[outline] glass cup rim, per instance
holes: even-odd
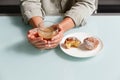
[[[52,21],[48,21],[44,20],[46,21],[40,22],[37,26],[38,28],[41,27],[45,26],[43,27],[49,27],[55,24],[56,23]]]
[[[54,26],[54,23],[50,21],[46,21],[43,23],[43,25],[43,26],[39,26],[38,28],[38,32],[39,36],[41,36],[40,33],[41,31],[47,35],[46,33],[50,34],[49,33],[51,34],[52,33],[52,36],[56,35],[58,33],[58,29],[56,28],[51,27],[53,24]],[[46,22],[49,22],[47,24],[51,26],[45,26],[44,25]],[[52,24],[49,24],[50,23]],[[52,30],[53,30],[54,31],[52,31]]]

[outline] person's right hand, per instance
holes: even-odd
[[[36,47],[40,49],[48,49],[47,45],[47,41],[46,40],[42,40],[44,39],[42,38],[38,35],[37,28],[35,28],[30,30],[29,29],[27,36],[29,42]]]

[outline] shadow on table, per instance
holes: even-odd
[[[13,16],[9,18],[12,20],[10,20],[13,26],[11,27],[15,27],[19,28],[19,29],[23,35],[24,36],[26,37],[26,35],[28,31],[29,30],[33,28],[29,25],[27,23],[26,25],[22,18],[22,16]]]
[[[66,54],[61,50],[59,46],[55,49],[56,54],[60,57],[66,60],[72,61],[76,61],[74,62],[79,61],[81,62],[82,61],[87,61],[91,59],[93,57],[85,58],[79,58],[70,56]]]
[[[40,55],[44,54],[48,52],[48,50],[40,50],[31,45],[27,40],[24,40],[22,41],[18,43],[18,42],[10,46],[8,46],[6,50],[10,51],[8,52],[13,52],[17,54],[22,54],[35,55]]]

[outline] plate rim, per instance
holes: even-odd
[[[95,35],[90,34],[92,33],[82,32],[77,32],[73,33],[70,33],[64,36],[59,45],[61,50],[66,54],[73,57],[82,58],[86,58],[95,56],[99,54],[100,54],[100,52],[103,48],[103,43],[101,39]],[[98,51],[99,52],[94,53],[94,55],[86,56],[80,56],[72,55],[69,53],[65,52],[65,50],[62,46],[63,42],[64,39],[64,42],[66,38],[71,36],[76,34],[85,34],[89,36],[92,36],[98,39],[100,42],[101,47],[100,48]]]

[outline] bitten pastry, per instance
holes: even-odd
[[[69,37],[65,40],[64,44],[67,49],[68,49],[72,47],[78,48],[80,45],[81,43],[82,42],[75,37]]]
[[[92,37],[88,37],[84,39],[84,43],[83,43],[85,48],[89,50],[93,50],[94,49],[98,46],[99,42],[96,38]]]

